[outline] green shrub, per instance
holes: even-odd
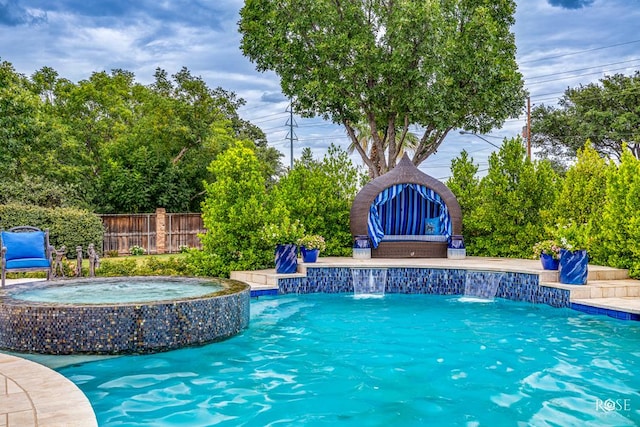
[[[84,205],[81,199],[80,192],[77,186],[57,183],[40,176],[28,175],[24,175],[12,179],[0,180],[0,204],[12,204],[31,205],[51,208],[56,207],[79,207]]]
[[[148,256],[146,257],[138,257],[120,258],[117,260],[101,260],[100,266],[96,271],[96,275],[102,277],[127,276],[180,276],[193,275],[190,267],[185,257],[177,257],[161,258],[157,256]]]
[[[0,229],[8,229],[15,226],[28,225],[50,230],[50,244],[57,248],[66,246],[66,254],[69,259],[76,259],[76,246],[82,246],[85,251],[89,244],[93,243],[95,248],[100,252],[103,245],[104,228],[100,217],[85,210],[70,208],[46,208],[30,205],[9,204],[0,206]]]
[[[135,260],[131,259],[120,259],[122,260],[114,261],[102,260],[99,267],[96,271],[96,275],[103,277],[126,276],[132,276],[137,275],[137,264]]]
[[[135,245],[129,248],[129,253],[134,256],[140,256],[145,254],[146,253],[146,249],[137,245]]]
[[[185,259],[181,258],[170,257],[167,259],[161,259],[153,256],[147,258],[143,264],[138,266],[137,275],[177,276],[189,275],[189,268]]]
[[[201,250],[195,249],[191,249],[188,253],[185,261],[188,267],[188,271],[189,275],[201,277],[213,277],[221,275],[217,266],[221,263],[217,255]]]
[[[640,160],[636,159],[629,150],[625,150],[622,156],[620,164],[616,167],[611,168],[607,179],[605,205],[600,226],[599,245],[594,250],[598,257],[604,261],[608,266],[619,268],[628,268],[632,277],[640,277],[640,225]]]
[[[467,236],[468,231],[472,233],[472,238],[468,239],[467,250],[470,255],[527,258],[531,257],[531,248],[544,237],[544,223],[540,213],[552,205],[557,194],[558,178],[547,161],[532,162],[527,157],[520,138],[505,140],[500,150],[490,156],[488,174],[479,182],[480,199],[463,199],[467,208],[472,207],[464,224],[471,229],[463,229],[463,235]],[[465,166],[466,176],[475,169]]]
[[[228,277],[231,271],[264,268],[273,264],[273,247],[266,243],[259,232],[269,223],[282,223],[283,218],[288,217],[288,211],[281,206],[269,205],[265,180],[262,174],[261,165],[252,148],[239,142],[220,155],[211,164],[209,169],[214,178],[212,182],[205,184],[207,194],[202,206],[202,217],[207,233],[202,236],[203,254],[190,253],[190,258],[198,275],[206,275]]]
[[[353,240],[349,227],[351,206],[363,177],[363,173],[352,163],[347,152],[332,144],[321,161],[314,159],[310,149],[305,148],[300,158],[296,160],[294,168],[278,182],[270,197],[278,200],[288,210],[291,221],[298,220],[304,227],[306,234],[323,236],[326,242],[326,249],[322,251],[324,256],[351,256]]]

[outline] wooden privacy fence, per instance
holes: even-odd
[[[116,250],[120,254],[128,254],[131,246],[139,246],[145,249],[147,254],[179,253],[181,245],[191,248],[202,248],[198,234],[206,232],[200,213],[166,213],[165,208],[158,208],[155,213],[139,214],[106,214],[100,215],[105,229],[103,248],[103,253]]]

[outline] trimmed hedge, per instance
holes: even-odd
[[[0,228],[5,230],[15,226],[22,226],[27,225],[50,230],[50,243],[59,250],[62,245],[66,246],[67,258],[76,259],[76,246],[82,246],[85,254],[89,243],[93,243],[97,252],[101,252],[103,246],[104,230],[101,218],[89,211],[70,208],[45,208],[31,205],[8,204],[0,206]]]

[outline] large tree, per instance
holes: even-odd
[[[171,211],[198,211],[205,194],[203,181],[211,178],[208,165],[235,140],[254,141],[265,179],[273,180],[280,168],[280,156],[276,150],[267,146],[264,134],[260,129],[239,117],[236,110],[245,102],[233,93],[220,88],[210,89],[201,77],[193,76],[186,67],[170,77],[163,69],[156,70],[154,83],[146,87],[136,82],[133,73],[123,70],[93,73],[88,79],[75,83],[59,77],[56,71],[46,66],[33,74],[30,81],[14,72],[7,62],[0,69],[0,107],[12,121],[3,121],[8,150],[0,151],[0,166],[21,180],[0,177],[0,188],[24,188],[20,183],[43,182],[57,184],[45,186],[28,200],[41,204],[46,199],[59,204],[76,203],[79,188],[85,205],[99,212],[148,212],[161,205]],[[70,189],[74,192],[67,200],[61,200],[58,194],[68,194]],[[12,96],[4,96],[4,86]],[[0,200],[10,199],[4,192]],[[3,108],[3,99],[11,109]]]
[[[559,107],[542,105],[535,107],[532,112],[532,144],[541,149],[540,153],[544,156],[559,161],[564,161],[574,159],[577,152],[590,140],[593,147],[601,156],[620,160],[626,145],[636,159],[640,159],[640,70],[630,77],[618,74],[602,78],[599,82],[567,89],[559,102]]]
[[[422,131],[412,162],[419,164],[436,151],[451,128],[461,128],[474,132],[487,132],[521,111],[524,99],[523,82],[515,61],[515,42],[509,27],[514,23],[515,2],[507,0],[400,0],[396,1],[366,0],[344,2],[321,0],[246,0],[238,27],[243,35],[241,47],[245,55],[255,62],[259,71],[273,70],[280,76],[283,93],[292,98],[295,110],[304,117],[319,116],[345,126],[351,141],[375,177],[394,167],[411,126],[417,125]],[[370,127],[375,147],[373,160],[361,145],[357,137],[356,124],[364,121]]]
[[[43,124],[41,120],[39,99],[29,89],[28,80],[22,75],[16,72],[12,65],[5,61],[0,61],[0,169],[2,176],[11,177],[29,172],[38,167],[34,161],[40,158],[42,152],[39,139],[43,131]]]

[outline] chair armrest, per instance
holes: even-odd
[[[3,268],[6,264],[6,256],[7,248],[3,246],[0,250],[0,261]]]

